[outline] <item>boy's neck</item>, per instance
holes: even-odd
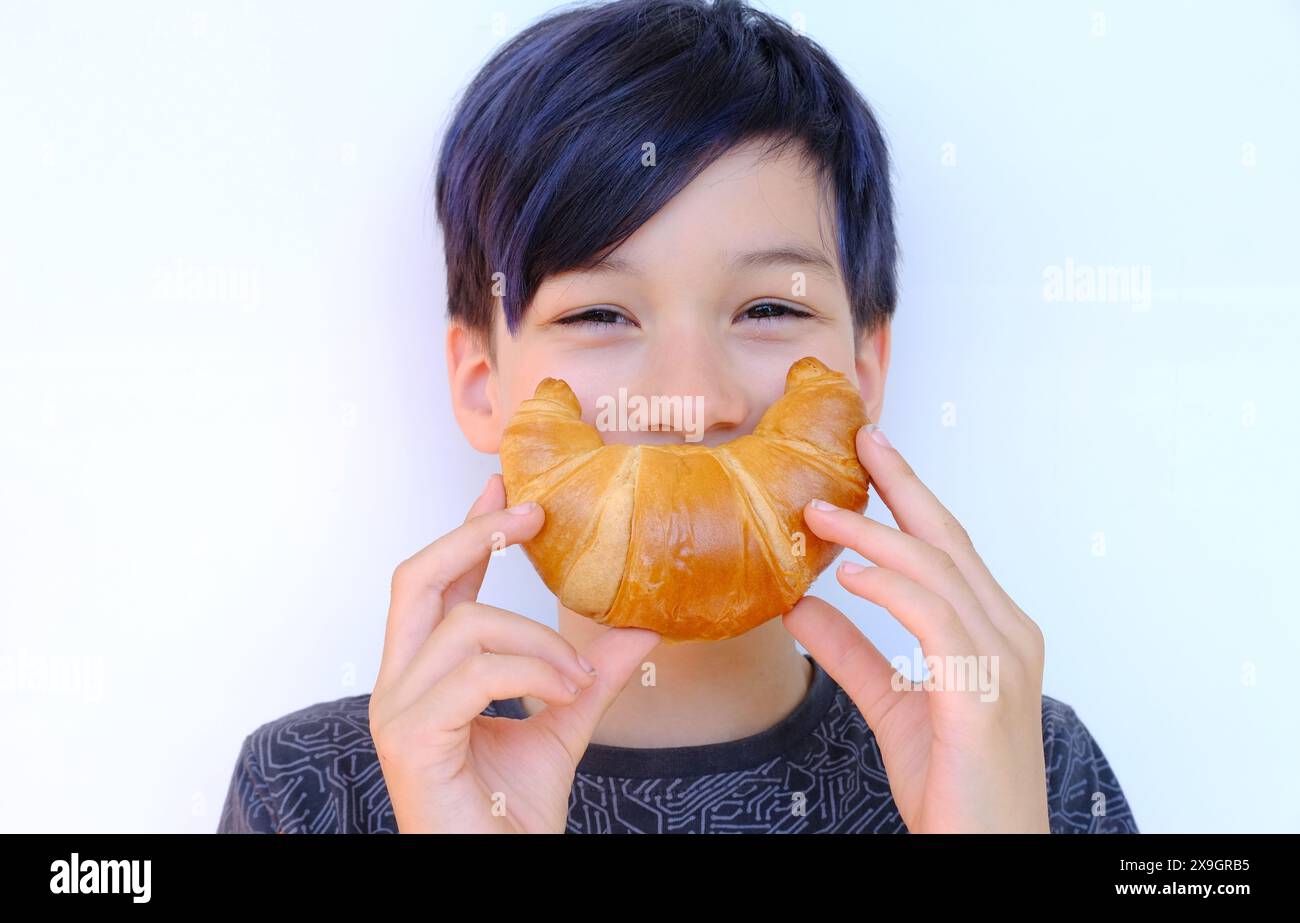
[[[813,666],[795,647],[780,618],[774,618],[738,637],[724,641],[659,644],[645,660],[654,668],[636,670],[591,737],[594,744],[643,748],[694,746],[738,739],[765,731],[789,715],[810,694]],[[558,632],[581,652],[607,628],[560,605],[558,611]],[[543,701],[524,695],[523,705],[530,716],[546,706]]]

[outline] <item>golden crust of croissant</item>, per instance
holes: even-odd
[[[718,446],[605,444],[597,429],[581,420],[581,407],[566,381],[544,378],[507,424],[499,453],[508,504],[536,500],[545,510],[545,526],[523,548],[542,579],[565,606],[604,625],[651,628],[669,642],[731,638],[789,610],[843,548],[820,540],[803,522],[802,507],[815,496],[861,513],[867,505],[869,480],[856,455],[855,433],[869,421],[860,395],[847,378],[810,356],[790,366],[784,395],[769,407],[752,433]]]

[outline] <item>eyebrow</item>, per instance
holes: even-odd
[[[838,269],[821,251],[796,243],[789,243],[740,252],[732,255],[726,262],[727,268],[732,271],[758,267],[800,265],[808,266],[833,280],[838,281]],[[578,271],[594,274],[612,273],[639,276],[645,275],[643,269],[633,261],[615,254],[609,254],[587,269]]]

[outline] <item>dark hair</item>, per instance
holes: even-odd
[[[517,35],[496,52],[468,86],[450,121],[436,167],[436,206],[445,241],[449,315],[489,339],[495,312],[493,273],[501,273],[503,310],[511,336],[542,281],[552,274],[590,267],[634,232],[715,159],[745,140],[771,138],[774,150],[799,140],[824,189],[832,181],[838,218],[838,256],[852,309],[855,335],[873,330],[893,313],[896,301],[896,246],[887,145],[869,107],[824,49],[775,17],[733,0],[617,0],[562,7]],[[643,142],[655,144],[656,166],[642,166]]]

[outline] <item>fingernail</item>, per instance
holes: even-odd
[[[866,425],[866,429],[869,435],[874,441],[883,446],[888,448],[892,448],[892,444],[885,435],[882,429],[876,423],[870,423]]]
[[[536,507],[535,501],[528,501],[523,503],[507,508],[506,512],[516,515],[526,515],[532,512]]]
[[[577,657],[578,662],[584,671],[595,676],[596,672],[594,667],[586,658],[579,654]]]
[[[864,566],[852,562],[846,561],[840,564],[840,571],[847,574],[855,574],[865,570]]]
[[[814,508],[828,511],[838,509],[838,507],[828,502],[821,499],[814,499],[810,501],[810,505]]]
[[[572,693],[576,694],[579,690],[576,684],[566,676],[560,674],[566,688]]]

